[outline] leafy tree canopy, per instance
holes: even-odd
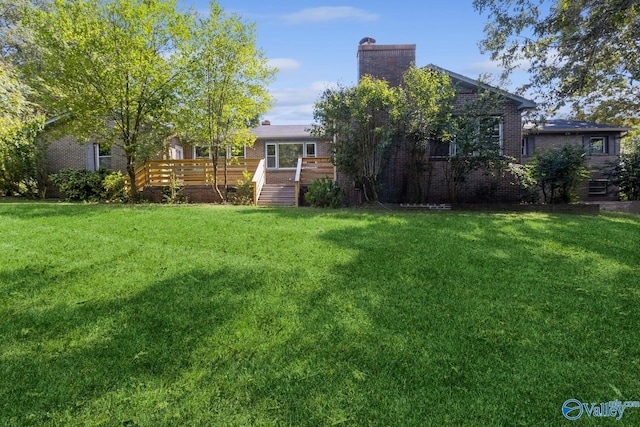
[[[397,125],[401,110],[401,92],[399,88],[390,87],[386,81],[375,79],[365,75],[357,86],[326,90],[314,107],[314,116],[319,125],[314,132],[334,136],[333,155],[334,164],[342,171],[359,184],[367,201],[378,201],[377,188],[384,150],[391,142],[397,130]]]
[[[16,76],[11,67],[0,60],[0,194],[16,194],[35,195],[43,191],[43,181],[41,172],[43,168],[42,160],[43,148],[35,144],[35,137],[44,125],[44,117],[35,105],[27,100],[31,89],[20,81]]]
[[[475,9],[491,17],[485,28],[486,37],[481,41],[481,48],[491,53],[492,59],[500,61],[507,75],[519,66],[527,66],[532,80],[522,89],[529,89],[538,94],[538,102],[550,112],[567,104],[573,108],[575,114],[582,118],[608,122],[621,122],[640,117],[640,17],[640,4],[635,0],[618,0],[612,1],[588,0],[474,0]]]
[[[215,161],[220,152],[224,155],[230,150],[253,144],[255,137],[248,129],[255,119],[265,113],[273,104],[265,85],[271,81],[276,69],[269,68],[263,54],[256,46],[255,26],[246,24],[236,15],[226,15],[217,4],[212,3],[209,16],[199,19],[192,29],[191,41],[184,47],[181,53],[184,57],[185,69],[182,76],[184,83],[179,94],[179,105],[177,122],[180,135],[186,140],[191,141],[196,145],[208,147]],[[212,183],[217,190],[217,182]],[[214,162],[214,170],[218,164]]]

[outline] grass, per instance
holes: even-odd
[[[640,400],[640,270],[640,217],[610,214],[592,217],[566,215],[483,213],[402,213],[202,206],[122,206],[0,202],[0,425],[154,426],[243,425],[347,426],[380,425],[565,425],[561,405],[570,397],[591,403]],[[640,425],[640,408],[628,408],[621,420],[581,416],[580,425]]]

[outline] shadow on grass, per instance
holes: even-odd
[[[586,401],[635,400],[640,384],[636,374],[640,351],[635,332],[640,320],[640,294],[631,261],[638,253],[633,243],[602,239],[608,233],[635,236],[639,224],[567,216],[503,215],[467,213],[386,215],[364,212],[362,223],[350,212],[298,212],[248,209],[239,211],[283,221],[303,219],[320,230],[313,237],[340,250],[341,262],[332,262],[323,253],[292,266],[274,256],[273,267],[238,266],[206,271],[199,269],[153,283],[136,294],[108,299],[37,305],[18,310],[4,310],[0,331],[5,339],[2,345],[1,423],[27,424],[64,424],[77,415],[76,425],[101,416],[107,424],[182,425],[546,425],[563,423],[560,408],[565,399],[576,398]],[[64,287],[64,278],[25,268],[7,273],[2,279],[14,281],[24,274],[25,293]],[[585,268],[584,261],[602,258],[616,264],[608,271]],[[319,223],[324,215],[354,220],[338,224]],[[624,414],[630,423],[640,414]],[[601,226],[603,235],[591,233]],[[587,253],[579,258],[572,251]]]
[[[2,424],[37,424],[56,421],[47,417],[64,414],[72,414],[121,389],[134,389],[137,385],[159,381],[169,385],[177,381],[192,362],[192,353],[211,332],[223,328],[237,316],[245,302],[245,295],[260,284],[261,271],[197,271],[158,282],[129,297],[41,305],[19,310],[2,309],[2,330],[3,339],[1,364],[2,380],[0,387]],[[38,286],[63,287],[64,283],[42,271],[15,271],[4,275],[1,280],[14,280],[21,275],[37,279],[38,283],[20,291],[26,293],[36,291]],[[16,298],[17,287],[8,290]],[[119,424],[128,420],[110,420]]]
[[[12,201],[8,202],[0,203],[0,217],[23,219],[86,216],[102,213],[106,210],[124,206],[115,204],[111,205],[104,204],[82,203],[73,203],[54,201]]]
[[[328,232],[321,236],[339,246],[355,250],[355,259],[337,269],[332,299],[346,313],[351,313],[354,335],[345,337],[345,361],[351,361],[355,376],[367,379],[359,389],[361,413],[355,416],[356,424],[377,421],[418,425],[420,419],[438,420],[437,424],[533,425],[563,423],[560,410],[563,401],[573,397],[592,401],[633,400],[640,383],[633,373],[640,362],[640,344],[633,338],[635,325],[640,324],[640,288],[638,282],[638,221],[611,221],[605,218],[564,215],[502,215],[457,213],[442,215],[403,215],[397,224],[383,220],[365,227],[352,227]],[[379,382],[382,394],[374,393],[366,398],[366,385]],[[371,418],[371,408],[378,408],[375,418]]]

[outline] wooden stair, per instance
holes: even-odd
[[[295,206],[295,187],[292,185],[270,184],[265,184],[258,198],[257,206]]]

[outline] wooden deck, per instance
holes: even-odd
[[[211,185],[213,181],[214,166],[212,160],[206,159],[192,159],[188,160],[154,160],[148,161],[136,168],[136,187],[140,192],[146,187],[163,187],[170,186],[172,181],[184,186]],[[228,162],[226,168],[226,183],[232,186],[237,184],[238,180],[244,179],[243,171],[247,171],[253,175],[261,159],[240,159]],[[225,162],[222,158],[217,165],[217,185],[224,185],[225,175]]]
[[[189,159],[187,160],[154,160],[148,161],[136,168],[136,186],[139,192],[149,187],[169,187],[173,183],[183,186],[197,186],[212,185],[214,169],[212,159]],[[254,190],[254,202],[257,203],[262,189],[268,180],[269,171],[265,167],[265,159],[236,159],[226,162],[226,185],[231,186],[237,185],[238,181],[245,179],[244,172],[249,172],[249,178],[253,180]],[[316,179],[327,177],[335,180],[335,168],[328,157],[321,158],[300,158],[296,170],[291,172],[291,177],[295,182],[295,204],[297,207],[300,186],[310,184]],[[219,159],[217,166],[217,184],[222,187],[225,183],[225,159]]]

